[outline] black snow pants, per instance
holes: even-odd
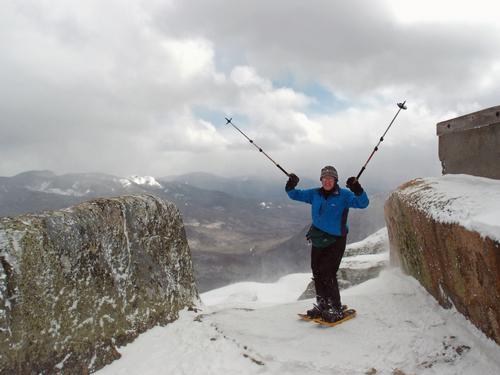
[[[311,254],[311,265],[315,286],[317,296],[331,298],[334,306],[340,308],[341,304],[340,296],[337,278],[337,274],[346,246],[346,236],[338,237],[333,244],[325,248],[317,248],[312,245]]]

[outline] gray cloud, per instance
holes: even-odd
[[[279,1],[230,2],[218,1],[184,2],[178,6],[157,14],[156,21],[165,32],[183,36],[203,35],[212,39],[219,49],[235,54],[234,60],[240,59],[257,68],[264,75],[277,76],[291,72],[301,79],[319,81],[332,89],[351,96],[370,94],[387,87],[396,87],[403,91],[409,91],[415,96],[439,95],[438,102],[456,106],[457,100],[470,100],[470,96],[482,93],[476,87],[479,78],[489,74],[500,57],[498,50],[494,47],[500,40],[498,27],[483,25],[465,25],[431,23],[408,25],[399,23],[382,2],[350,1],[320,1],[308,2],[283,0]],[[493,88],[494,94],[498,94],[498,90]]]
[[[240,135],[223,124],[223,114],[235,115],[235,122],[262,146],[291,170],[314,177],[323,164],[336,162],[346,175],[358,170],[394,112],[394,101],[407,98],[410,110],[401,117],[401,129],[394,128],[366,179],[385,174],[390,183],[407,178],[409,170],[418,175],[439,173],[434,127],[438,121],[498,103],[500,68],[498,46],[500,32],[496,26],[440,23],[401,24],[381,2],[351,1],[184,1],[73,2],[59,1],[48,3],[21,0],[4,4],[0,19],[0,175],[9,175],[28,169],[51,169],[57,172],[95,171],[117,174],[152,174],[158,176],[200,170],[222,174],[262,173],[274,176],[274,167],[262,167],[265,162]],[[320,85],[345,101],[345,107],[318,113],[311,109],[315,93],[304,94],[299,89],[309,83]],[[214,112],[213,118],[200,118],[196,108]],[[390,173],[384,173],[384,163],[391,163]],[[286,82],[278,88],[275,81]]]

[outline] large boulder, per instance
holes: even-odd
[[[58,211],[0,219],[0,374],[40,374],[58,373],[71,374],[92,372],[120,356],[115,347],[131,341],[140,333],[158,324],[163,325],[176,319],[179,310],[195,304],[198,298],[190,255],[180,214],[174,205],[149,195],[140,195],[96,200]]]
[[[453,306],[487,335],[500,344],[500,220],[500,181],[463,175],[455,176],[450,175],[438,178],[416,179],[403,185],[389,197],[384,208],[389,236],[391,263],[400,265],[404,271],[414,277],[446,308]]]

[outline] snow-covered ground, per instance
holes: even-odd
[[[100,375],[119,374],[184,374],[188,375],[231,374],[301,374],[452,374],[489,375],[500,374],[500,347],[486,337],[455,310],[445,310],[412,278],[402,274],[398,269],[387,269],[377,278],[343,291],[343,302],[358,310],[357,317],[336,327],[326,328],[313,323],[298,320],[297,315],[311,306],[312,300],[296,301],[310,280],[310,274],[297,274],[286,276],[275,284],[240,283],[205,293],[201,297],[205,305],[199,313],[183,311],[179,320],[164,327],[157,327],[143,334],[132,343],[119,349],[122,358],[96,373]]]

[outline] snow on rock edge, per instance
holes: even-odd
[[[406,202],[417,209],[424,211],[435,220],[441,223],[458,224],[469,230],[478,232],[483,237],[489,237],[495,241],[500,242],[500,181],[486,178],[466,175],[448,175],[440,177],[434,177],[420,178],[402,186],[396,193]]]

